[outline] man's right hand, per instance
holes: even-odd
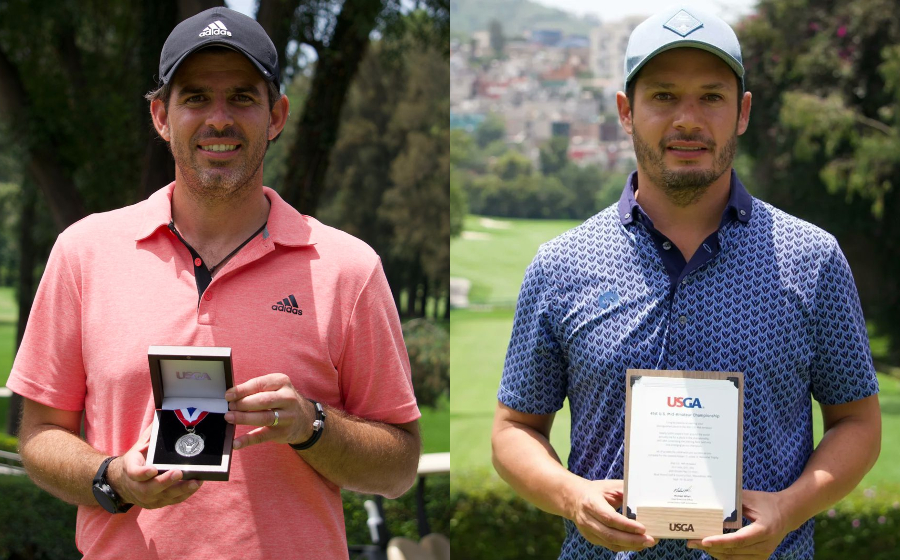
[[[112,461],[108,468],[108,480],[113,488],[125,502],[134,504],[145,509],[155,509],[185,501],[201,487],[202,481],[196,480],[184,481],[182,470],[171,470],[160,475],[157,469],[146,464],[146,453],[149,447],[150,427],[148,427],[139,440],[128,452]]]
[[[657,541],[652,537],[645,534],[645,526],[618,513],[615,509],[621,506],[623,495],[623,480],[607,480],[591,481],[582,479],[570,496],[569,519],[573,521],[584,538],[593,544],[602,546],[616,552],[627,551],[638,551],[655,545]]]

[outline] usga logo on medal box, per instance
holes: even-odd
[[[209,380],[211,379],[208,373],[204,372],[192,372],[184,371],[186,372],[176,371],[175,375],[179,379]]]
[[[670,531],[689,532],[694,532],[693,524],[679,523],[669,523],[669,527]]]

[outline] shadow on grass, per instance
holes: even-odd
[[[493,418],[494,414],[493,410],[490,411],[482,412],[464,411],[466,412],[451,412],[450,416],[451,420],[458,419],[470,419],[489,418]]]
[[[889,402],[881,402],[881,413],[884,417],[884,415],[896,416],[900,416],[900,402],[893,400]]]

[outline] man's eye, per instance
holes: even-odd
[[[204,97],[203,96],[198,94],[199,95],[193,95],[189,97],[184,101],[187,103],[198,103],[203,101]]]
[[[723,96],[722,96],[718,94],[709,94],[704,97],[708,101],[712,101],[714,102],[723,100]]]
[[[658,93],[654,95],[654,99],[664,101],[670,100],[674,99],[674,97],[671,93],[663,92],[662,93]]]
[[[247,95],[243,94],[236,94],[233,99],[238,102],[245,103],[252,102],[253,100],[252,98]]]

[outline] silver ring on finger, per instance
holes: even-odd
[[[279,421],[279,414],[277,410],[273,410],[274,414],[274,419],[270,427],[275,427],[278,425]]]

